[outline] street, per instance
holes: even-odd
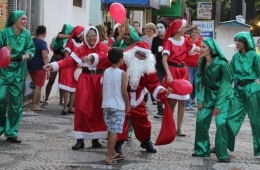
[[[220,163],[213,153],[210,158],[192,158],[195,131],[195,127],[197,108],[193,107],[191,111],[185,111],[185,116],[183,124],[183,130],[187,136],[185,137],[176,137],[174,142],[168,145],[162,146],[156,146],[157,154],[148,153],[140,147],[140,143],[135,137],[130,141],[126,142],[122,149],[126,156],[125,160],[120,162],[116,165],[105,165],[105,161],[107,149],[107,141],[104,139],[99,139],[103,147],[99,149],[95,149],[91,148],[91,140],[85,140],[85,149],[78,151],[72,151],[71,147],[77,142],[73,137],[73,114],[61,116],[62,106],[58,105],[58,98],[54,98],[50,100],[49,104],[44,106],[46,110],[35,112],[29,111],[30,106],[24,109],[24,114],[19,129],[19,135],[22,140],[22,144],[14,144],[6,141],[4,135],[0,136],[0,169],[12,170],[17,169],[21,170],[44,169],[92,170],[111,169],[117,169],[164,170],[254,170],[260,169],[260,157],[253,157],[253,147],[250,124],[248,118],[246,118],[237,138],[236,142],[235,152],[229,152],[231,163]],[[161,126],[161,119],[152,117],[157,113],[157,108],[148,99],[147,108],[152,126],[152,141],[155,142]],[[211,146],[214,146],[215,123],[213,118],[210,130]],[[175,112],[175,120],[177,120]]]

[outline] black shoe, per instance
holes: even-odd
[[[155,116],[154,114],[154,118],[162,118],[163,116],[163,111],[159,111]]]
[[[201,157],[201,156],[195,153],[193,153],[192,156],[195,157]]]
[[[72,150],[75,150],[84,149],[84,140],[82,139],[77,139],[77,143],[72,147]]]
[[[210,151],[210,153],[216,153],[215,148],[211,148]]]
[[[72,111],[68,110],[69,115],[70,114],[74,114],[74,111]]]
[[[157,152],[153,145],[153,143],[149,140],[150,141],[146,141],[142,142],[140,146],[145,149],[146,149],[147,152],[152,153],[156,153]]]
[[[98,139],[92,139],[92,147],[101,147],[103,146],[99,143]]]
[[[219,162],[228,163],[230,163],[230,159],[229,158],[225,158],[223,159],[219,159]]]
[[[68,114],[67,111],[62,111],[62,115],[67,115]]]
[[[8,141],[12,143],[21,143],[21,138],[17,137],[9,137],[11,138],[7,138],[7,142]]]

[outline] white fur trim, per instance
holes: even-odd
[[[51,64],[53,68],[52,67],[52,72],[57,72],[59,70],[59,66],[57,62],[51,62],[53,63],[49,63]]]
[[[190,97],[189,93],[188,95],[182,95],[174,94],[170,94],[168,97],[168,98],[180,100],[188,100]]]
[[[145,94],[149,93],[147,92],[149,91],[145,88],[144,88],[141,93],[139,98],[136,100],[136,91],[132,92],[130,92],[130,103],[131,107],[135,108],[136,107],[140,105],[144,98]]]
[[[118,23],[116,24],[115,24],[113,28],[115,32],[115,29],[119,27],[119,26],[122,24]]]
[[[177,41],[172,38],[173,37],[168,38],[168,40],[170,40],[174,45],[178,46],[182,46],[184,44],[185,40],[186,39],[182,36],[180,37],[181,39],[181,41]]]
[[[151,54],[151,50],[143,48],[136,46],[134,46],[133,49],[137,50],[135,51],[140,51],[146,53],[147,54]]]
[[[91,70],[96,70],[96,67],[99,61],[99,58],[97,54],[96,53],[92,53],[88,55],[88,57],[93,56],[94,57],[94,61],[92,65],[88,64],[88,68]]]
[[[69,51],[67,52],[71,53],[71,49],[67,47],[66,46],[65,51]]]
[[[170,55],[170,51],[168,50],[163,50],[162,55],[167,54],[168,54],[169,57]]]
[[[181,29],[182,28],[183,28],[187,26],[187,21],[184,19],[182,19],[182,26],[179,28],[178,33]]]
[[[81,65],[82,63],[82,61],[73,51],[70,56],[79,64]]]
[[[158,47],[158,52],[162,52],[163,51],[163,47],[161,46]]]
[[[91,49],[91,48],[95,48],[98,43],[100,38],[99,37],[99,33],[97,29],[95,28],[97,27],[91,26],[87,27],[84,29],[84,38],[83,38],[86,45]],[[91,47],[88,43],[86,37],[86,36],[90,29],[94,29],[95,30],[97,35],[96,39],[96,43]]]
[[[79,48],[79,47],[83,45],[83,42],[79,43],[77,43],[73,38],[72,40],[73,44],[77,47]]]
[[[61,89],[65,90],[69,92],[75,92],[76,90],[76,88],[71,88],[71,87],[60,84],[58,84],[58,88]]]
[[[154,91],[152,95],[153,95],[153,96],[156,101],[160,101],[157,97],[158,94],[161,89],[166,89],[162,86],[158,86]]]
[[[192,52],[196,49],[196,45],[194,43],[193,46],[191,50],[188,52]]]
[[[96,139],[107,138],[107,133],[108,133],[107,131],[93,132],[88,132],[74,131],[74,138],[79,139]]]
[[[80,37],[84,34],[84,31],[82,31],[77,37],[79,38]]]

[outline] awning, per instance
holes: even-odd
[[[151,8],[160,9],[160,5],[159,0],[101,0],[102,3],[112,4],[112,3],[116,2],[120,3],[126,7],[134,7]]]

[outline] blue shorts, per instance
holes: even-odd
[[[118,133],[122,133],[124,121],[125,119],[125,110],[121,110],[112,108],[103,108],[103,115],[106,126],[108,131],[118,134]]]

